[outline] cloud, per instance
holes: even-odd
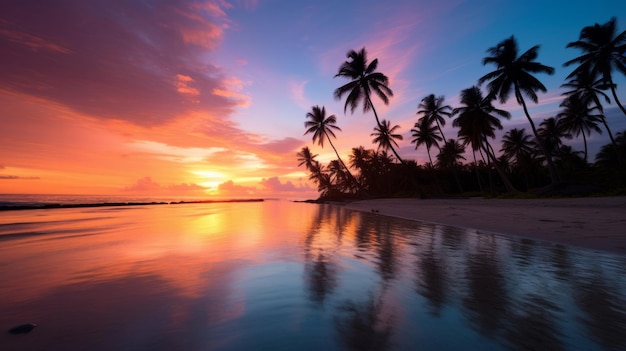
[[[157,2],[96,0],[90,1],[58,0],[53,3],[45,0],[35,0],[27,2],[13,2],[0,5],[0,45],[3,49],[3,63],[0,67],[0,88],[50,100],[69,107],[78,112],[102,119],[119,119],[146,126],[154,126],[176,118],[190,110],[203,110],[226,119],[241,102],[241,96],[215,95],[214,89],[224,89],[224,72],[206,60],[207,54],[218,47],[223,37],[222,27],[227,27],[229,21],[224,12],[230,5],[223,1],[166,0]]]
[[[202,193],[207,189],[203,187],[196,184],[185,183],[168,185],[162,185],[152,180],[152,178],[148,176],[140,179],[134,184],[130,186],[125,187],[122,191],[129,192],[138,192],[155,194],[164,193],[176,193],[178,194],[183,193],[187,194],[192,193]]]
[[[237,197],[255,195],[257,191],[255,187],[239,185],[236,184],[231,180],[225,182],[218,185],[218,190],[220,195],[222,196]]]
[[[270,191],[275,194],[284,193],[305,192],[309,192],[313,190],[308,184],[298,186],[294,185],[291,181],[287,181],[284,183],[281,182],[278,177],[273,177],[266,179],[262,179],[261,183],[264,187]]]
[[[0,180],[13,180],[22,179],[33,180],[40,179],[40,177],[32,176],[24,176],[6,175],[0,175]]]

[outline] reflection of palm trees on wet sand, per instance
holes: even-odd
[[[385,290],[384,288],[379,296],[370,293],[369,299],[361,304],[357,304],[352,301],[346,301],[339,309],[339,313],[335,317],[335,321],[340,341],[350,350],[385,350],[391,348],[391,337],[393,333],[393,316],[389,315],[385,311],[383,303],[383,297]]]

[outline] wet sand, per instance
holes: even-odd
[[[626,255],[626,197],[598,197],[593,198],[543,199],[495,199],[473,198],[443,199],[381,199],[357,201],[346,204],[346,208],[413,220],[423,221],[476,230],[482,232],[491,232],[517,236]]]

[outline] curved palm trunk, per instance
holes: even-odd
[[[368,102],[374,114],[377,124],[379,128],[382,128],[376,111],[369,95],[370,94],[365,94]],[[394,148],[393,145],[390,144],[389,146],[396,157],[400,162],[400,163],[404,164],[404,162],[403,160],[398,154]]]
[[[491,156],[492,162],[493,164],[496,169],[496,170],[504,184],[508,192],[519,192],[512,184],[504,172],[499,165],[495,156],[489,149],[492,149],[491,145],[489,144],[487,140],[484,140],[484,143],[483,147],[485,151],[487,154],[488,160]]]
[[[438,128],[438,130],[439,130],[444,142],[444,144],[447,143],[445,136],[439,123],[436,118],[435,120],[436,124]]]
[[[626,110],[619,100],[617,96],[615,88],[615,84],[614,84],[611,76],[609,76],[609,80],[612,94],[615,101],[618,105],[622,112],[626,115]]]
[[[339,155],[332,141],[326,132],[325,130],[324,133],[326,137],[338,158],[339,161],[344,168],[347,172],[350,177],[351,180],[356,187],[360,190],[362,190],[361,184],[360,184],[352,174]]]
[[[555,167],[550,153],[546,147],[544,142],[538,134],[537,130],[533,121],[529,114],[527,107],[518,87],[516,85],[515,89],[516,93],[516,97],[520,97],[519,100],[521,103],[526,116],[531,126],[531,128],[536,139],[546,158],[547,163],[552,183],[552,184],[560,183],[560,178],[557,172]]]

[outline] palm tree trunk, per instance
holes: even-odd
[[[369,95],[370,94],[365,94],[368,102],[374,114],[378,127],[382,129],[382,127],[376,111]],[[391,143],[390,142],[390,147],[392,151],[396,157],[400,162],[400,163],[404,164],[403,160],[398,154]]]
[[[557,172],[555,167],[550,153],[546,147],[544,142],[538,134],[537,130],[533,121],[528,112],[527,107],[518,87],[516,85],[515,89],[516,93],[516,97],[519,97],[519,102],[521,102],[523,109],[528,120],[536,140],[545,155],[551,179],[553,185],[560,182],[560,178]]]
[[[435,119],[436,125],[437,123],[438,130],[439,130],[444,142],[444,144],[447,143],[445,136],[439,123],[437,120],[438,119]]]
[[[475,154],[475,150],[473,149],[472,151],[473,153],[474,167],[480,192],[483,193],[483,189],[481,181],[479,172],[476,158]]]
[[[351,180],[356,187],[360,190],[362,190],[361,184],[360,184],[352,174],[339,155],[331,139],[326,131],[324,131],[326,138],[329,142],[334,151],[337,156],[339,161],[344,168],[347,172],[351,179]]]
[[[584,144],[584,159],[586,165],[588,162],[588,150],[586,138],[584,130],[583,129],[582,133]]]
[[[427,151],[429,159],[430,165],[431,175],[432,175],[435,182],[440,191],[443,193],[443,189],[441,187],[437,178],[435,174],[433,165],[431,157],[429,150],[429,147],[427,147]]]
[[[622,104],[620,102],[617,96],[615,88],[615,84],[614,84],[611,76],[609,76],[609,80],[612,94],[615,101],[618,105],[622,112],[626,115],[626,110]]]

